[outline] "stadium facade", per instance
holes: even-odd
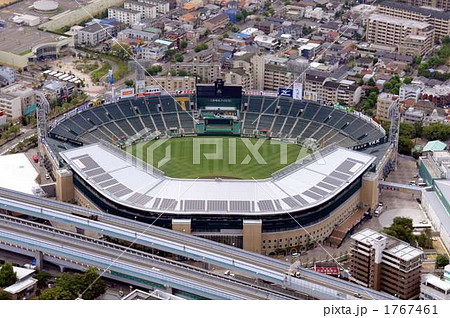
[[[57,182],[57,199],[102,209],[107,212],[211,239],[260,253],[270,254],[284,250],[303,250],[326,241],[335,228],[350,217],[359,209],[370,211],[378,202],[378,180],[389,161],[385,154],[386,136],[382,127],[361,114],[313,102],[283,97],[255,95],[248,92],[243,94],[235,87],[228,88],[215,85],[197,89],[197,95],[147,96],[94,105],[88,105],[59,119],[51,125],[48,138],[41,140],[40,149],[53,169]],[[130,158],[120,147],[147,138],[167,136],[234,135],[299,141],[312,140],[322,148],[307,157],[273,174],[271,178],[259,180],[202,179],[198,180],[169,178],[156,169],[151,169],[137,159]]]

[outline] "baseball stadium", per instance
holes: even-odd
[[[68,113],[51,124],[41,150],[52,165],[60,199],[99,209],[109,213],[206,238],[269,255],[281,250],[300,251],[328,241],[338,226],[357,213],[370,211],[377,204],[378,196],[377,182],[388,145],[385,130],[368,117],[344,108],[260,92],[244,92],[240,86],[228,86],[219,80],[214,84],[197,86],[196,92],[135,96],[109,101],[94,102]]]

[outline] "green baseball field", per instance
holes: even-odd
[[[212,178],[261,179],[270,177],[273,173],[300,159],[308,154],[301,146],[290,144],[279,145],[268,140],[249,138],[223,137],[184,137],[167,139],[163,142],[156,140],[135,145],[126,151],[158,168],[164,172],[166,176],[177,178]]]

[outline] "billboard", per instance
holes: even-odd
[[[303,85],[304,84],[295,82],[293,86],[293,99],[298,100],[304,99],[303,98]]]
[[[278,96],[291,97],[293,96],[293,89],[289,88],[278,88]]]
[[[134,92],[134,88],[128,88],[126,89],[122,89],[120,92],[120,98],[131,98],[135,96]]]
[[[139,94],[144,93],[145,89],[145,80],[137,80],[136,83],[136,94]]]

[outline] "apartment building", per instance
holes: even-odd
[[[162,15],[169,13],[169,12],[171,8],[171,1],[165,0],[137,0],[138,2],[143,3],[144,3],[157,6],[156,7],[156,10],[158,14],[164,14]]]
[[[132,10],[141,12],[142,16],[142,19],[152,19],[156,18],[157,12],[157,5],[143,2],[133,1],[125,1],[124,4],[124,8]]]
[[[450,300],[450,282],[443,280],[436,276],[432,274],[427,274],[422,276],[422,282],[420,288],[420,300]]]
[[[282,58],[272,55],[255,55],[251,58],[252,68],[252,73],[254,80],[254,87],[258,90],[268,90],[277,91],[281,87],[290,87],[294,80],[294,74],[288,70],[287,64],[288,60],[287,58]]]
[[[223,13],[221,13],[203,22],[203,26],[208,29],[212,32],[214,32],[220,29],[224,29],[230,20],[228,15]]]
[[[412,100],[416,101],[417,102],[420,96],[421,90],[420,86],[412,85],[405,84],[400,87],[399,92],[399,101]]]
[[[190,75],[198,75],[201,79],[202,83],[214,83],[217,79],[221,78],[221,72],[220,63],[199,63],[196,62],[192,63],[176,63],[175,68],[177,72],[181,70],[186,71]]]
[[[378,95],[376,109],[376,115],[380,120],[384,121],[388,121],[390,120],[389,115],[389,109],[394,102],[397,105],[398,96],[388,93],[383,92]]]
[[[429,53],[434,48],[434,29],[432,25],[425,22],[421,22],[380,14],[373,14],[368,17],[366,31],[366,38],[368,42],[379,45],[397,48],[398,53],[415,56],[423,56]]]
[[[153,42],[154,43],[147,43],[143,45],[139,48],[139,55],[138,53],[139,58],[146,60],[158,60],[162,58],[169,47],[166,45]]]
[[[254,89],[254,82],[252,72],[253,74],[253,65],[250,59],[256,54],[252,53],[242,52],[237,52],[234,56],[231,67],[230,71],[225,73],[224,79],[227,84],[237,85],[241,85],[245,89],[249,90]]]
[[[400,2],[408,4],[414,6],[419,7],[423,6],[441,9],[446,11],[450,11],[450,1],[446,0],[397,0]]]
[[[128,25],[133,25],[139,23],[143,18],[142,14],[140,11],[123,8],[123,7],[114,6],[109,8],[108,9],[108,18],[110,19],[114,18],[119,22]]]
[[[424,254],[422,250],[415,248],[404,242],[371,229],[365,229],[351,236],[352,242],[350,253],[350,275],[361,284],[370,288],[388,293],[404,300],[419,298],[421,281],[420,276],[423,256]]]
[[[122,41],[128,39],[139,39],[148,42],[155,40],[158,38],[158,34],[153,32],[148,32],[148,31],[130,28],[128,28],[123,30],[118,33],[118,39]]]
[[[388,1],[389,2],[383,2],[378,8],[379,12],[382,14],[398,18],[402,18],[431,24],[434,28],[435,32],[435,38],[440,41],[444,36],[450,35],[450,12],[448,12],[422,7],[417,7],[404,3]]]
[[[15,120],[21,118],[22,116],[22,106],[20,97],[11,95],[10,94],[0,93],[0,112],[6,115],[7,118],[11,120]]]
[[[170,75],[164,76],[146,76],[146,86],[155,86],[162,87],[165,91],[188,90],[195,90],[196,86],[196,76],[174,76]]]
[[[0,66],[0,76],[3,80],[3,82],[7,85],[9,85],[15,82],[16,78],[16,70],[13,68],[6,66]]]
[[[352,81],[347,80],[335,81],[322,74],[311,73],[307,73],[304,82],[304,99],[327,103],[338,103],[351,106],[357,105],[361,98],[362,88],[357,85]]]
[[[104,41],[114,36],[115,31],[115,27],[111,25],[107,24],[93,23],[77,31],[77,44],[80,45],[91,46],[93,47],[98,45]]]

